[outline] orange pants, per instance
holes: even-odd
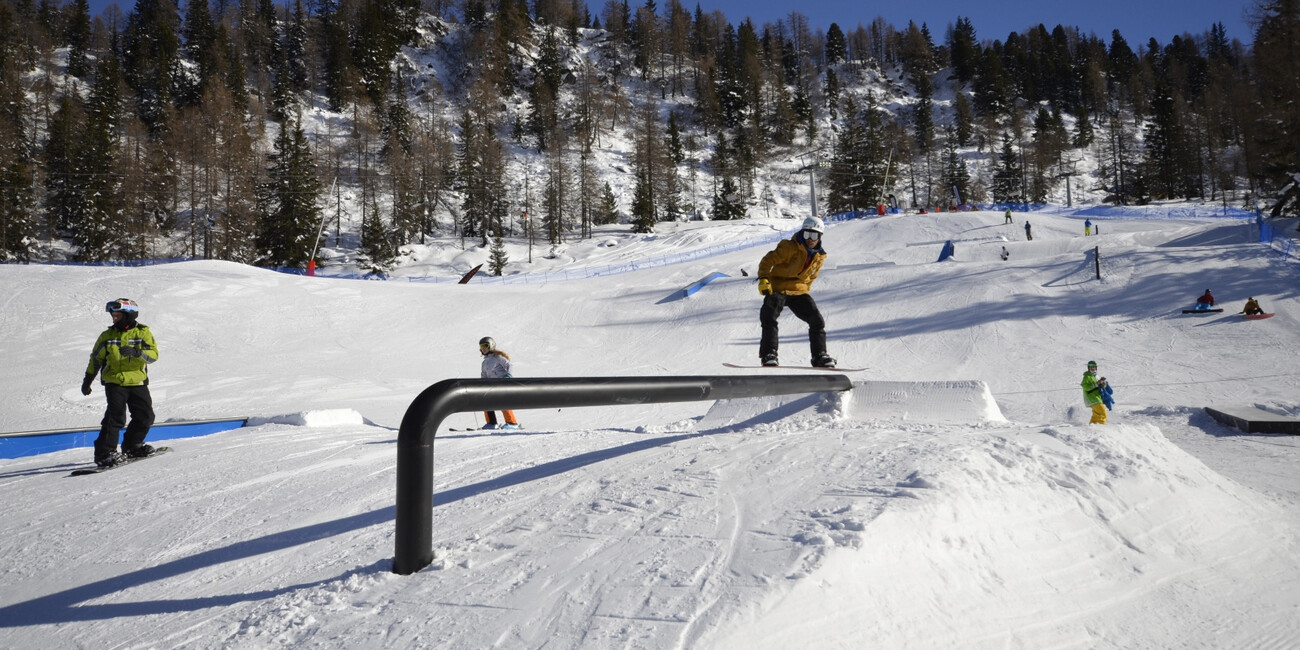
[[[503,410],[502,413],[506,424],[517,425],[518,423],[512,410]],[[494,411],[485,411],[484,413],[486,422],[489,424],[498,424]]]

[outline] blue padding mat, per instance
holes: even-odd
[[[91,429],[68,429],[0,434],[0,458],[11,459],[70,449],[92,447],[99,433],[99,428]],[[149,430],[147,442],[194,437],[240,428],[246,424],[247,418],[156,423]]]

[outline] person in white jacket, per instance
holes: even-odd
[[[497,379],[512,378],[510,356],[505,352],[496,348],[496,343],[492,337],[483,337],[479,343],[479,349],[483,359],[481,369],[481,377],[485,379]],[[502,410],[504,422],[499,425],[494,411],[484,411],[486,423],[482,429],[517,429],[521,428],[512,410]]]

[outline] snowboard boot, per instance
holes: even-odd
[[[522,429],[521,425],[514,423],[507,423],[500,426],[499,428],[505,430],[513,430]]]
[[[150,456],[155,452],[155,448],[147,444],[142,444],[128,449],[124,449],[125,455],[131,458],[142,458]]]
[[[125,460],[126,456],[115,451],[108,456],[95,459],[95,463],[98,468],[104,469],[112,467]]]
[[[761,364],[766,367],[775,367],[779,365],[778,357],[777,353],[773,352],[762,356],[761,360]]]
[[[836,360],[831,357],[827,354],[824,353],[810,360],[813,367],[824,368],[834,368],[836,365]]]

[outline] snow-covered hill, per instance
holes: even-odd
[[[813,290],[829,324],[831,351],[847,366],[867,365],[851,395],[749,403],[700,403],[519,411],[526,430],[508,433],[440,432],[435,448],[434,564],[413,576],[392,575],[395,428],[412,397],[437,380],[478,375],[477,339],[490,334],[513,356],[517,376],[730,375],[721,363],[756,359],[759,298],[752,281],[761,246],[631,272],[534,283],[460,285],[299,277],[221,262],[194,262],[135,269],[0,265],[6,293],[3,431],[95,424],[102,410],[102,391],[85,398],[77,391],[92,337],[108,323],[102,304],[121,295],[138,300],[162,350],[151,384],[160,420],[253,415],[255,427],[176,442],[177,452],[99,476],[66,478],[91,453],[84,449],[0,462],[0,647],[321,648],[1284,647],[1300,636],[1299,438],[1235,434],[1203,415],[1207,404],[1256,404],[1278,413],[1300,415],[1300,376],[1291,353],[1300,343],[1297,264],[1267,253],[1249,221],[1188,215],[1175,219],[1098,218],[1103,235],[1084,238],[1081,214],[1061,209],[1004,219],[997,212],[903,215],[830,224],[825,239],[831,258]],[[684,224],[657,236],[635,238],[612,231],[568,249],[566,267],[595,267],[777,233],[791,222],[758,220],[736,224]],[[1077,383],[1089,358],[1115,384],[1117,404],[1107,426],[1088,426]],[[803,363],[806,346],[802,322],[783,317],[783,360]],[[1178,311],[1209,286],[1229,309],[1218,316],[1183,317]],[[948,398],[934,386],[985,387],[990,410]],[[1232,315],[1250,295],[1277,316],[1254,323]],[[671,299],[682,287],[716,270],[729,274],[689,298]],[[943,242],[956,245],[955,261],[935,263]],[[476,414],[457,414],[446,426],[472,427]],[[428,253],[428,265],[473,263]],[[1102,251],[1102,281],[1094,278],[1093,247]],[[1034,224],[1034,241],[1023,241],[1023,219]]]

